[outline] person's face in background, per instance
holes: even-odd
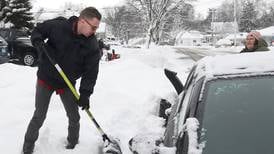
[[[246,39],[246,45],[247,49],[251,49],[255,47],[255,43],[256,41],[255,37],[251,35],[248,35]]]
[[[100,22],[100,20],[98,20],[98,19],[94,17],[94,18],[89,19],[87,18],[81,18],[79,19],[78,28],[78,34],[81,34],[85,36],[86,37],[88,37],[94,34],[95,34],[95,33],[99,26]]]

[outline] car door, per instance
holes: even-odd
[[[203,85],[204,85],[205,77],[201,77],[197,82],[193,83],[190,84],[190,88],[188,93],[183,103],[183,105],[180,112],[179,111],[179,116],[177,121],[177,125],[176,147],[177,149],[176,154],[187,154],[188,152],[188,135],[186,131],[185,133],[184,126],[187,118],[191,117],[195,117],[196,113],[197,106],[200,101],[200,98]]]
[[[167,125],[164,137],[164,142],[165,146],[171,147],[175,146],[176,142],[177,141],[176,136],[178,136],[178,118],[182,117],[183,115],[183,113],[180,114],[182,115],[178,114],[187,107],[187,103],[192,89],[192,82],[194,77],[195,71],[196,66],[194,66],[190,72],[186,81],[185,88],[180,94],[178,99],[179,101],[172,106],[171,113],[169,116]]]

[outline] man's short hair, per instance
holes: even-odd
[[[100,21],[101,19],[101,15],[99,11],[94,7],[88,7],[84,9],[80,12],[80,18],[86,18],[90,19],[95,17],[96,18]]]

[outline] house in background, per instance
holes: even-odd
[[[204,36],[198,31],[182,31],[184,32],[180,32],[177,36],[175,41],[175,45],[192,46],[200,46],[202,43]]]

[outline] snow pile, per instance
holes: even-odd
[[[130,153],[128,147],[128,140],[137,134],[154,132],[162,135],[164,131],[163,125],[165,121],[157,116],[157,107],[161,98],[168,98],[176,92],[164,74],[164,68],[172,68],[173,70],[186,71],[185,66],[192,66],[190,62],[187,63],[179,59],[180,54],[174,53],[173,49],[167,48],[135,49],[118,48],[117,46],[116,51],[121,54],[121,58],[108,62],[101,61],[97,83],[93,94],[90,99],[91,111],[97,121],[106,134],[120,139],[121,143],[121,147],[124,154]],[[21,152],[25,132],[34,110],[34,101],[36,81],[36,67],[28,67],[7,63],[0,65],[0,91],[1,95],[0,110],[1,121],[0,126],[0,143],[1,151],[5,153],[15,154]],[[85,112],[80,111],[81,117],[80,139],[79,143],[74,150],[67,150],[63,147],[66,142],[67,130],[67,118],[62,104],[58,95],[54,93],[51,99],[46,120],[40,130],[40,134],[35,147],[35,154],[91,154],[96,154],[101,153],[103,144],[101,135],[88,117]],[[79,89],[79,82],[77,82],[76,89]],[[183,74],[181,77],[187,76]]]
[[[271,26],[260,30],[258,30],[261,34],[263,36],[274,36],[274,26]]]
[[[158,148],[160,149],[160,154],[175,154],[176,152],[176,147],[162,147]]]
[[[217,41],[216,44],[216,45],[223,46],[231,46],[232,45],[232,41],[228,39],[221,39]]]

